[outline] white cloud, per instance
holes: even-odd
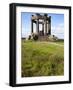
[[[64,27],[64,23],[60,23],[59,25],[60,27]]]
[[[52,34],[57,35],[60,39],[60,37],[63,38],[64,38],[64,24],[62,23],[59,24],[55,26],[51,26],[53,27],[51,29],[53,30],[51,30]]]
[[[58,34],[63,33],[64,35],[64,25],[63,24],[59,24],[56,26],[54,26],[50,29],[52,29],[52,33],[54,33]]]
[[[22,32],[20,33],[22,33],[22,37],[28,37],[31,33],[29,29],[30,28],[26,28],[26,30],[23,26],[22,28]],[[28,31],[28,32],[27,33],[27,31]]]

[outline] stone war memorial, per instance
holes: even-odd
[[[48,36],[51,35],[51,16],[48,16],[48,14],[41,14],[43,15],[36,13],[38,14],[32,15],[31,20],[31,36],[34,32],[34,23],[36,26],[36,31],[35,29],[37,36],[38,34],[38,40],[48,40]],[[42,26],[42,30],[40,30],[40,23]]]

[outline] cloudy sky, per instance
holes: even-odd
[[[64,39],[64,15],[62,14],[53,14],[49,13],[48,16],[51,16],[51,33],[52,35],[56,35],[58,38],[63,39]],[[22,26],[21,24],[22,32],[22,37],[29,37],[27,36],[31,35],[31,16],[32,14],[35,15],[34,13],[26,13],[22,12],[21,15],[21,22]],[[34,33],[36,29],[35,23],[34,26]],[[42,27],[41,26],[40,24],[40,31]]]

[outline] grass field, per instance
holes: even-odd
[[[63,47],[64,42],[63,41],[61,42],[52,42],[54,43],[48,42],[46,42],[42,41],[44,42],[36,41],[28,41],[22,40],[22,48],[21,52],[22,54],[22,58],[21,65],[22,63],[21,68],[22,72],[21,73],[22,77],[26,77],[41,76],[52,76],[63,75],[64,73],[64,45]]]

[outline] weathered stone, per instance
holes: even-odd
[[[47,14],[41,15],[37,13],[36,15],[32,15],[31,20],[31,35],[33,32],[33,23],[37,24],[36,25],[36,32],[38,35],[40,40],[40,38],[41,38],[45,40],[46,40],[45,37],[46,39],[48,35],[51,35],[51,16],[47,17],[49,16]],[[39,30],[39,24],[42,24],[42,31]],[[42,20],[42,21],[41,22],[41,20]]]

